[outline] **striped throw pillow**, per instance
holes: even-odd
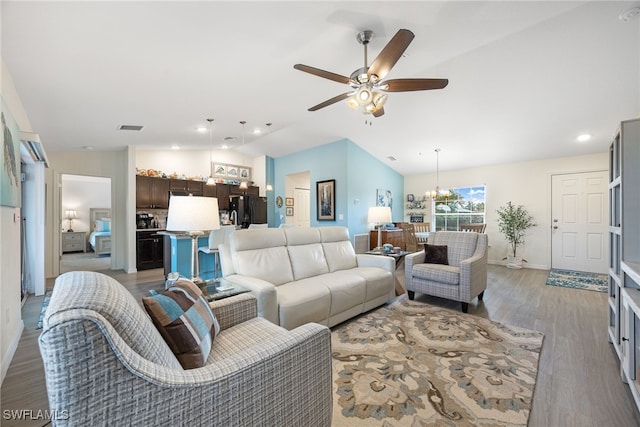
[[[191,369],[204,366],[211,350],[214,339],[220,330],[219,324],[198,286],[189,280],[180,279],[164,292],[143,298],[143,304],[150,317],[164,339],[173,352],[184,369]]]

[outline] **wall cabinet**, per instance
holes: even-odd
[[[259,195],[259,187],[255,186],[251,186],[246,189],[240,189],[239,185],[225,184],[218,184],[214,186],[207,186],[204,182],[188,180],[170,179],[156,177],[140,176],[136,176],[136,207],[139,209],[151,208],[160,209],[167,209],[169,202],[169,192],[174,191],[185,192],[200,196],[211,197],[218,197],[219,210],[229,210],[229,196],[234,195]]]
[[[636,188],[640,182],[640,118],[622,122],[610,146],[609,155],[609,243],[608,336],[621,362],[621,374],[623,381],[628,383],[637,406],[640,408],[640,317],[640,214],[640,194]]]
[[[186,192],[198,196],[203,196],[203,182],[201,181],[170,179],[170,191],[177,191]]]
[[[137,231],[137,255],[136,266],[137,270],[143,270],[157,268],[162,268],[164,264],[163,256],[164,236],[154,231]]]
[[[168,208],[169,199],[170,183],[171,180],[167,179],[143,176],[136,176],[136,208],[151,208],[164,209]]]

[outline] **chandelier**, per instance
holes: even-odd
[[[431,191],[427,191],[425,195],[430,198],[435,199],[439,197],[447,198],[450,194],[449,190],[440,190],[439,183],[439,156],[440,148],[435,149],[436,155],[436,185],[435,189]]]

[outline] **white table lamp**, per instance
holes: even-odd
[[[78,217],[76,210],[66,210],[65,213],[65,219],[69,220],[69,225],[67,231],[68,232],[73,232],[72,225],[73,219],[77,219]]]
[[[387,206],[378,206],[374,207],[370,207],[368,211],[368,223],[375,223],[378,225],[391,222],[392,221],[391,212],[391,208]],[[381,250],[382,244],[382,235],[380,227],[378,229],[378,238],[376,250]]]
[[[220,228],[218,202],[217,198],[194,196],[172,196],[169,200],[169,207],[168,211],[166,229],[171,232],[184,232],[191,237],[192,241],[191,276],[191,280],[199,286],[203,286],[206,282],[199,277],[198,252],[198,237],[203,235],[207,232]]]

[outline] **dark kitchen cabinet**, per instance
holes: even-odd
[[[157,268],[162,268],[164,264],[163,256],[164,236],[156,233],[158,231],[137,231],[137,260],[136,264],[137,270],[143,270]]]
[[[170,180],[162,178],[149,177],[145,176],[136,176],[136,208],[160,208],[164,209],[168,208],[170,184]]]
[[[216,184],[216,188],[219,210],[223,210],[228,211],[229,209],[229,185],[225,184]]]
[[[170,179],[170,190],[188,193],[198,196],[203,196],[203,181],[184,180],[176,179]]]
[[[217,187],[221,184],[215,185],[205,185],[207,184],[203,185],[203,196],[208,197],[217,197]]]

